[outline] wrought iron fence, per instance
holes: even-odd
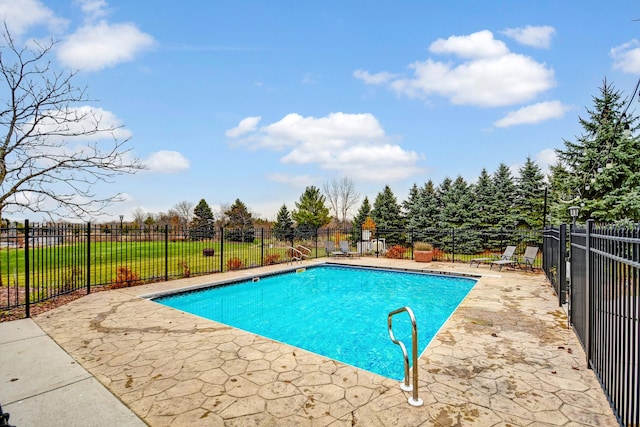
[[[363,256],[384,256],[413,259],[413,244],[419,240],[433,244],[435,260],[451,262],[469,262],[472,258],[491,253],[500,254],[506,245],[516,244],[523,251],[525,246],[541,241],[541,232],[528,230],[482,230],[460,229],[439,230],[379,229],[372,230],[323,228],[319,230],[294,229],[281,231],[264,228],[218,228],[211,226],[197,228],[139,227],[128,224],[70,224],[32,225],[27,220],[23,226],[13,226],[0,230],[0,311],[24,306],[28,318],[30,304],[47,300],[56,296],[81,291],[91,292],[91,288],[103,286],[118,287],[130,286],[145,282],[161,281],[287,262],[307,257],[314,258],[326,256],[325,242],[332,241],[338,249],[341,242],[346,242],[349,252]]]
[[[638,389],[640,385],[639,354],[640,334],[639,323],[640,309],[639,305],[640,277],[640,227],[596,226],[593,221],[588,221],[585,227],[571,227],[571,276],[570,320],[585,350],[588,364],[594,371],[621,425],[628,426],[640,425],[640,396]]]
[[[568,287],[567,286],[567,255],[568,251],[567,242],[567,228],[565,224],[556,227],[554,226],[545,228],[543,235],[544,242],[543,245],[543,270],[555,291],[560,306],[567,302]]]

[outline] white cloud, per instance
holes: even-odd
[[[255,131],[258,123],[259,123],[261,119],[260,115],[255,117],[248,117],[240,121],[237,127],[227,130],[225,134],[228,137],[232,138],[236,138],[244,134]]]
[[[538,48],[550,48],[551,40],[555,32],[555,28],[548,26],[527,26],[523,28],[510,28],[502,31],[502,34],[514,39],[521,44]]]
[[[85,14],[88,21],[93,21],[99,18],[105,17],[107,14],[107,2],[104,0],[75,0],[76,3],[80,5],[81,9]]]
[[[494,126],[501,128],[524,124],[533,124],[542,122],[547,120],[560,118],[573,107],[565,105],[558,101],[549,101],[547,102],[542,102],[527,106],[508,113],[505,117],[495,122]]]
[[[190,168],[190,163],[181,153],[174,151],[162,150],[152,154],[145,160],[143,162],[147,167],[150,172],[153,172],[167,174],[179,172]]]
[[[434,53],[453,54],[464,59],[459,63],[441,62],[429,58],[424,61],[418,61],[410,65],[414,76],[407,78],[397,78],[386,81],[390,88],[400,95],[424,99],[435,94],[446,97],[454,104],[490,107],[512,105],[529,101],[555,85],[553,70],[527,56],[510,52],[504,43],[493,38],[493,34],[487,30],[465,36],[453,36],[445,40],[441,39],[433,43],[429,49]],[[358,70],[358,76],[372,76],[365,71]],[[361,78],[367,83],[376,80]]]
[[[86,71],[95,71],[114,66],[120,63],[133,60],[137,54],[153,46],[155,42],[153,37],[141,31],[133,23],[125,23],[111,24],[105,21],[94,24],[89,24],[80,28],[74,33],[70,35],[59,45],[58,54],[59,60],[66,65]]]
[[[430,51],[437,54],[452,54],[464,58],[483,58],[500,57],[510,53],[504,42],[494,39],[492,32],[485,30],[464,36],[452,36],[447,39],[439,39],[432,43],[429,48]]]
[[[372,114],[350,114],[338,112],[319,118],[302,116],[294,113],[289,114],[279,121],[262,127],[254,132],[248,134],[237,142],[252,149],[265,148],[275,150],[288,150],[281,159],[283,164],[302,165],[316,165],[322,169],[335,171],[337,176],[349,176],[355,179],[383,182],[407,178],[422,171],[417,164],[421,157],[413,151],[407,151],[398,145],[387,143],[388,138],[377,119]],[[280,175],[272,175],[270,179],[278,181]]]
[[[396,75],[391,73],[386,72],[382,72],[374,74],[370,74],[370,73],[364,70],[359,70],[353,71],[353,76],[363,81],[367,84],[379,85],[386,83],[396,77]]]
[[[64,19],[56,16],[53,11],[37,0],[0,0],[0,20],[6,23],[10,33],[14,36],[21,36],[29,29],[34,26],[45,25],[53,32],[57,32],[63,29],[69,23]]]
[[[558,158],[555,149],[548,148],[541,151],[535,157],[535,161],[540,167],[545,175],[549,173],[550,166],[557,164]]]
[[[49,144],[60,144],[70,141],[75,141],[82,142],[116,138],[119,140],[125,140],[131,138],[132,134],[129,130],[123,127],[122,122],[115,114],[110,111],[95,107],[89,106],[81,106],[62,111],[49,111],[45,113],[48,117],[39,121],[36,131],[41,135],[45,135]]]
[[[308,174],[295,176],[281,173],[275,173],[268,176],[267,175],[267,179],[274,182],[286,184],[290,185],[294,187],[304,188],[308,186],[313,185],[316,180]]]
[[[620,69],[627,73],[633,73],[635,74],[640,73],[640,43],[636,38],[619,46],[615,47],[610,50],[610,55],[614,61],[613,66],[614,69]]]

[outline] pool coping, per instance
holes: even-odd
[[[323,263],[327,260],[312,260],[296,266],[279,266],[179,280],[92,294],[34,319],[70,355],[149,425],[245,425],[266,424],[289,425],[453,425],[456,421],[465,425],[576,425],[611,426],[618,425],[593,373],[586,366],[584,354],[573,331],[566,328],[566,318],[543,275],[516,271],[483,275],[419,358],[420,394],[425,406],[414,408],[407,404],[408,394],[399,389],[398,382],[290,346],[156,304],[140,296],[188,286],[202,286],[205,281],[231,280],[260,273]],[[361,265],[417,271],[424,269],[412,261],[362,258],[341,260],[332,264]],[[478,275],[478,270],[462,264],[432,263],[428,272]]]

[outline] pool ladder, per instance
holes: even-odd
[[[406,306],[393,311],[388,314],[388,330],[390,338],[394,344],[399,345],[403,353],[404,359],[404,381],[400,386],[403,391],[412,391],[412,396],[408,398],[408,402],[410,405],[418,407],[423,405],[423,400],[418,397],[418,377],[417,354],[418,350],[417,335],[417,327],[415,317],[413,311],[408,307]],[[413,384],[411,385],[409,381],[409,363],[408,354],[404,343],[398,340],[394,336],[392,326],[392,316],[403,312],[407,312],[410,318],[412,327],[412,344]]]
[[[311,257],[311,253],[312,253],[311,249],[301,245],[297,248],[290,246],[287,248],[292,254],[291,258],[288,261],[288,263],[301,262],[303,259]]]

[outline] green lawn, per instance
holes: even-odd
[[[243,268],[275,262],[286,262],[287,248],[283,242],[265,242],[264,248],[259,240],[249,243],[204,241],[118,241],[92,242],[88,252],[86,243],[40,247],[29,249],[30,282],[32,286],[81,286],[86,284],[87,264],[90,269],[91,285],[99,285],[111,283],[116,280],[118,268],[125,267],[144,281],[164,280],[166,274],[170,279],[228,270],[237,267]],[[3,249],[0,253],[0,270],[3,286],[7,284],[25,286],[25,249]],[[215,256],[203,256],[203,249],[214,249]]]

